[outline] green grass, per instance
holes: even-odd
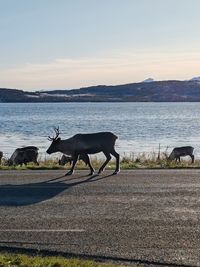
[[[180,163],[173,161],[168,161],[163,153],[158,161],[156,153],[147,154],[143,153],[136,157],[133,155],[125,156],[127,155],[121,156],[121,164],[120,162],[121,169],[146,169],[144,168],[152,169],[156,169],[164,168],[162,169],[177,168],[200,168],[200,160],[195,160],[195,164],[191,164],[191,159],[189,158],[182,159]],[[2,163],[0,166],[0,170],[25,170],[29,169],[34,170],[62,170],[70,169],[70,165],[68,164],[65,166],[60,166],[58,163],[58,159],[53,160],[49,160],[39,161],[39,166],[32,163],[26,165],[18,166],[7,166],[6,161],[2,161]],[[103,164],[103,159],[92,158],[92,163],[93,167],[97,170]],[[88,166],[85,166],[84,162],[80,161],[76,164],[76,169],[83,170],[89,170]],[[115,170],[115,161],[113,158],[106,167],[107,169]]]
[[[122,267],[125,265],[120,265],[105,263],[100,263],[90,260],[73,259],[69,259],[62,257],[52,257],[32,256],[28,256],[24,254],[18,254],[2,253],[4,254],[0,254],[0,267]]]

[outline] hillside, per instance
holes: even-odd
[[[157,81],[145,82],[111,86],[102,85],[82,88],[78,89],[70,90],[61,90],[45,91],[29,92],[21,90],[13,89],[0,88],[0,102],[141,102],[181,102],[200,101],[200,82],[197,80],[192,80],[188,81]]]

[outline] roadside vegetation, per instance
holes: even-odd
[[[159,168],[157,169],[184,168],[200,168],[200,160],[196,160],[192,165],[190,157],[182,158],[180,163],[175,161],[171,161],[167,160],[165,153],[159,155],[159,158],[157,153],[151,153],[149,154],[143,153],[137,156],[131,155],[121,155],[121,164],[120,162],[121,169],[146,169],[144,168],[150,169],[154,169]],[[35,170],[33,169],[40,170],[62,170],[69,169],[70,167],[69,163],[64,166],[60,166],[57,161],[60,159],[46,160],[39,160],[39,166],[32,163],[28,163],[27,165],[9,166],[8,167],[6,159],[3,158],[0,166],[0,170],[24,170],[28,169]],[[91,161],[94,168],[97,170],[101,165],[104,161],[104,159],[100,159],[94,156]],[[84,169],[86,170],[89,169],[82,160],[77,162],[76,169]],[[107,164],[106,169],[115,170],[115,160],[113,159]]]
[[[4,254],[0,254],[0,267],[123,267],[124,265],[104,263],[100,263],[93,261],[89,260],[73,259],[69,259],[62,257],[52,257],[32,256],[28,256],[24,254],[18,254],[2,253]]]

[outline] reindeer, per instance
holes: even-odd
[[[3,152],[1,150],[0,152],[0,164],[1,166],[3,156]]]
[[[70,156],[62,155],[62,156],[58,163],[59,163],[59,165],[63,166],[68,163],[71,165],[73,161],[73,158]],[[82,155],[80,155],[78,159],[79,160],[81,160],[85,163],[86,167],[89,163],[88,158],[89,158],[87,154],[86,153],[86,157],[85,154]]]
[[[175,158],[176,162],[178,159],[180,163],[180,157],[189,156],[191,157],[192,163],[194,163],[194,157],[193,152],[194,148],[190,146],[187,146],[183,147],[178,147],[174,148],[168,158],[170,160],[174,160]]]
[[[111,159],[112,154],[116,159],[116,168],[113,174],[117,174],[120,170],[119,155],[115,150],[114,146],[117,138],[117,136],[110,132],[102,132],[87,134],[77,134],[70,138],[65,140],[61,140],[60,136],[59,127],[54,129],[56,136],[54,137],[48,137],[48,140],[52,142],[50,146],[46,152],[50,154],[57,152],[61,152],[66,155],[71,156],[73,160],[72,166],[69,172],[66,173],[66,175],[72,175],[77,161],[80,156],[86,158],[90,169],[90,175],[94,175],[94,170],[91,164],[89,159],[88,154],[95,154],[101,152],[103,152],[106,157],[106,160],[100,168],[97,174],[100,174]]]
[[[8,163],[10,166],[13,165],[19,165],[25,164],[25,165],[29,162],[33,162],[38,165],[39,165],[38,160],[37,162],[38,152],[38,148],[34,146],[26,146],[28,147],[18,148],[14,151],[12,155],[8,161]]]

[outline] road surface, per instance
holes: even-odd
[[[200,170],[137,170],[123,171],[118,175],[110,176],[110,170],[98,176],[88,177],[86,171],[76,171],[73,176],[63,177],[64,171],[35,171],[0,171],[0,250],[19,248],[28,249],[51,251],[77,256],[105,260],[110,260],[156,266],[200,266]]]

